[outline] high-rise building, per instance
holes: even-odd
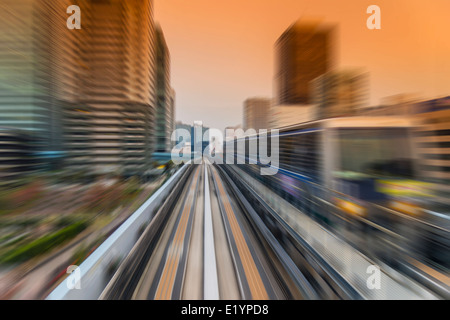
[[[316,107],[317,115],[318,119],[346,116],[354,116],[362,109],[368,106],[369,79],[368,74],[359,70],[352,70],[331,71],[318,77],[311,82],[312,98],[313,103]]]
[[[81,47],[78,65],[73,66],[82,69],[76,94],[76,105],[66,108],[64,114],[64,141],[66,149],[66,164],[71,170],[96,173],[114,173],[126,176],[141,175],[149,168],[151,156],[154,150],[155,136],[156,86],[156,34],[153,19],[153,4],[151,0],[111,0],[105,1],[79,0],[78,4],[83,12],[82,27],[82,40],[77,44]]]
[[[259,130],[264,129],[269,129],[270,123],[269,125],[270,110],[272,102],[272,99],[266,98],[248,98],[244,103],[244,115],[243,124],[244,130],[251,129]]]
[[[158,103],[158,88],[162,88],[166,109],[166,137],[173,127],[175,94],[170,85],[168,46],[164,46],[162,76],[158,79],[157,75],[158,34],[153,19],[153,0],[40,0],[5,0],[0,2],[0,43],[0,126],[9,130],[24,130],[30,132],[33,139],[33,155],[41,159],[37,162],[48,164],[42,168],[60,168],[63,164],[68,170],[85,174],[94,173],[115,173],[127,176],[144,174],[151,164],[151,157],[156,148],[156,114]],[[81,29],[69,30],[66,26],[68,15],[66,11],[69,5],[79,5],[82,14]]]
[[[62,130],[61,125],[62,109],[74,102],[75,93],[78,86],[78,77],[80,69],[78,63],[79,48],[76,40],[82,35],[66,29],[67,7],[73,2],[69,0],[52,1],[48,0],[37,1],[33,0],[2,0],[0,4],[0,124],[5,130],[23,131],[29,134],[34,139],[30,145],[33,150],[33,154],[43,165],[40,169],[50,169],[54,167],[58,167],[62,156]]]
[[[171,75],[170,70],[170,54],[161,28],[157,27],[156,30],[156,56],[157,62],[156,66],[157,70],[157,76],[156,80],[157,94],[156,126],[156,152],[169,152],[172,146],[171,141],[171,135],[174,129],[174,113],[175,93],[173,89],[170,85],[170,79]]]
[[[13,130],[9,128],[0,128],[0,187],[13,183],[19,178],[30,173],[36,172],[38,168],[38,164],[33,156],[33,141],[31,133],[29,131],[21,130]]]
[[[276,58],[275,85],[276,105],[307,105],[312,103],[310,83],[313,80],[329,71],[333,63],[333,27],[317,22],[299,20],[288,28],[280,37],[276,43]]]

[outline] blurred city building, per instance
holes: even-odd
[[[245,128],[244,128],[239,124],[240,125],[232,126],[228,126],[225,128],[224,135],[225,138],[231,138],[235,137],[234,133],[235,131],[240,129],[245,130]]]
[[[5,130],[13,130],[12,136],[19,130],[28,132],[33,139],[32,143],[33,155],[39,163],[42,159],[43,169],[54,169],[51,164],[59,165],[62,159],[62,135],[61,120],[63,107],[73,104],[78,83],[77,79],[81,70],[76,68],[79,51],[76,40],[81,33],[70,33],[66,26],[66,9],[72,2],[68,0],[55,1],[13,0],[5,0],[0,2],[0,126]]]
[[[402,93],[382,98],[379,106],[372,106],[358,109],[358,114],[362,115],[371,116],[410,116],[414,114],[418,113],[418,107],[417,103],[421,101],[418,95],[414,94],[407,93]]]
[[[170,56],[161,31],[156,28],[153,18],[153,0],[106,1],[84,0],[39,1],[29,0],[6,0],[1,2],[0,37],[0,126],[7,130],[20,130],[29,132],[33,140],[30,144],[32,155],[42,170],[64,169],[86,175],[108,174],[112,173],[124,176],[144,175],[151,163],[154,150],[170,150],[170,135],[174,129],[175,93],[170,84]],[[69,5],[78,5],[82,13],[81,30],[69,30],[66,26],[68,15],[66,11]],[[161,145],[157,145],[157,132],[163,132],[159,141]]]
[[[333,37],[334,27],[330,26],[318,21],[299,20],[289,27],[280,37],[277,41],[275,47],[276,60],[275,83],[276,105],[307,105],[312,103],[310,83],[313,80],[329,71],[333,63]]]
[[[204,127],[202,121],[194,121],[193,125],[191,128],[191,140],[192,152],[196,151],[197,150],[201,151],[202,154],[208,146],[210,142],[209,129],[208,127]]]
[[[177,131],[176,140],[176,144],[182,146],[180,147],[184,147],[186,145],[186,141],[183,141],[179,131],[182,130],[184,130],[191,134],[192,126],[193,125],[186,124],[180,121],[177,121],[175,126]],[[190,141],[189,142],[190,144]]]
[[[270,121],[269,121],[272,99],[268,98],[258,98],[256,97],[247,99],[244,103],[244,113],[243,126],[244,130],[251,129],[259,130],[264,129],[270,129]]]
[[[156,152],[169,152],[172,146],[171,141],[171,135],[174,129],[174,91],[170,85],[170,54],[162,31],[160,27],[156,27],[156,51],[157,61],[156,65],[157,69],[157,101],[156,124]]]
[[[64,116],[64,135],[66,150],[66,164],[71,170],[95,174],[99,173],[108,174],[112,173],[127,176],[144,174],[150,163],[151,155],[155,148],[156,74],[156,58],[155,54],[156,38],[153,17],[153,4],[151,0],[141,0],[123,1],[117,0],[103,1],[83,0],[78,3],[82,12],[92,13],[92,17],[84,14],[82,22],[82,37],[77,45],[80,47],[79,64],[73,67],[82,69],[77,90],[77,106],[66,109]]]
[[[414,118],[419,130],[416,134],[416,137],[420,167],[419,169],[423,179],[434,183],[434,191],[440,202],[450,204],[450,109],[450,97],[444,97],[442,98],[429,100],[416,103],[414,109],[417,112]]]
[[[191,128],[191,147],[192,147],[191,151],[194,152],[198,150],[198,151],[202,151],[203,137],[203,122],[201,121],[194,121],[193,125]]]
[[[35,173],[39,167],[39,164],[33,156],[33,140],[31,135],[28,131],[22,130],[12,130],[8,128],[0,128],[0,186],[5,186],[31,173]]]
[[[253,128],[247,128],[247,130],[241,126],[242,125],[237,125],[235,126],[228,126],[224,129],[223,138],[223,142],[219,149],[217,149],[221,152],[227,152],[227,147],[229,148],[231,147],[227,144],[232,142],[233,140],[241,136],[241,133],[245,135],[246,133],[251,135],[252,131],[253,130],[248,130]]]
[[[369,90],[369,78],[368,73],[365,73],[360,70],[350,70],[331,71],[324,74],[315,79],[311,82],[311,86],[313,103],[316,107],[317,115],[318,119],[332,118],[336,117],[357,115],[360,110],[368,106]]]
[[[194,121],[193,125],[185,124],[179,121],[175,123],[177,132],[176,141],[177,146],[183,148],[189,148],[193,153],[196,149],[203,153],[205,149],[209,146],[210,142],[210,136],[208,127],[204,127],[202,121]],[[188,132],[190,136],[190,140],[186,142],[186,139],[181,136],[179,130],[182,129]]]
[[[271,111],[270,122],[270,128],[280,128],[288,126],[305,122],[314,121],[317,116],[317,109],[315,105],[278,105],[272,107]]]
[[[169,123],[170,129],[169,142],[170,146],[169,150],[174,147],[174,143],[171,139],[171,134],[175,131],[176,127],[176,121],[175,123],[176,115],[176,92],[173,87],[172,89],[171,87],[169,98],[169,110],[170,116],[167,121]]]
[[[399,94],[381,99],[381,105],[360,110],[360,115],[379,116],[399,116],[410,119],[414,125],[413,136],[413,143],[415,147],[417,160],[418,164],[417,169],[419,178],[432,183],[433,193],[436,195],[439,202],[450,204],[450,189],[448,186],[450,182],[450,97],[446,97],[428,100],[420,100],[418,96],[414,94]]]
[[[319,21],[301,19],[292,24],[279,38],[275,45],[275,71],[274,88],[275,96],[270,118],[270,128],[279,128],[303,122],[313,121],[318,117],[313,95],[312,81],[330,71],[333,65],[334,34],[335,27]]]

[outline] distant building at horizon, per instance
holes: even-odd
[[[240,129],[244,129],[242,125],[240,124],[233,126],[229,126],[225,127],[224,132],[226,133],[227,130],[235,130],[233,131]]]
[[[437,99],[423,101],[416,103],[413,109],[415,113],[413,117],[415,123],[419,130],[415,133],[415,137],[420,165],[419,170],[423,179],[437,184],[436,193],[442,202],[450,204],[450,103],[450,96]]]
[[[302,19],[295,22],[277,39],[275,46],[274,100],[270,113],[269,122],[270,128],[279,128],[299,123],[311,121],[317,119],[317,108],[314,104],[312,81],[330,71],[334,62],[334,26],[317,21],[310,21]]]
[[[168,121],[169,123],[170,129],[170,133],[168,137],[169,149],[169,151],[173,148],[175,144],[174,143],[171,139],[173,133],[176,129],[176,120],[175,122],[176,116],[176,92],[173,87],[172,89],[171,87],[169,98],[169,109],[170,117]]]
[[[415,114],[419,112],[418,103],[423,102],[416,94],[396,94],[396,95],[385,97],[380,100],[380,105],[376,106],[371,106],[366,108],[360,109],[358,113],[359,115],[374,116],[409,116]]]
[[[201,121],[194,121],[191,131],[191,149],[193,153],[197,150],[201,150],[202,154],[203,154],[207,147],[209,146],[210,142],[209,128],[203,126],[203,122]]]
[[[269,116],[270,118],[270,111],[272,103],[272,99],[268,98],[262,98],[256,97],[245,100],[244,105],[243,129],[246,130],[250,129],[254,129],[257,131],[263,129],[269,129],[270,125]]]
[[[240,125],[236,125],[236,126],[226,126],[222,134],[223,138],[223,142],[224,141],[231,139],[234,139],[236,136],[237,131],[240,130],[245,133],[248,129],[247,130],[245,129]]]
[[[337,71],[331,71],[324,74],[315,79],[311,83],[311,94],[317,113],[317,119],[321,119],[338,117],[351,116],[357,115],[360,110],[368,106],[369,96],[369,77],[368,73],[357,69],[346,69]]]
[[[210,143],[210,136],[209,132],[210,128],[203,126],[203,121],[194,121],[193,125],[186,124],[178,120],[176,123],[177,136],[176,134],[176,142],[175,144],[182,148],[189,145],[193,153],[195,149],[200,150],[203,154],[203,152]],[[181,130],[179,129],[186,130],[185,134],[189,134],[190,139],[188,143],[187,143],[186,139],[179,135],[181,133],[177,130]]]
[[[27,130],[12,130],[9,128],[0,128],[0,187],[10,184],[14,181],[31,173],[36,173],[39,169],[40,164],[36,160],[34,156],[35,148],[33,144],[34,140],[31,133]]]
[[[331,70],[333,62],[333,37],[334,27],[318,22],[312,22],[300,20],[290,26],[279,38],[276,43],[275,48],[276,61],[275,64],[275,105],[308,105],[312,103],[310,82],[320,76]]]

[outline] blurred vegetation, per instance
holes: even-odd
[[[0,264],[7,265],[21,263],[48,253],[73,239],[88,227],[93,232],[99,231],[113,221],[121,213],[134,211],[152,194],[159,188],[151,190],[143,197],[142,191],[146,188],[138,176],[124,177],[117,173],[106,175],[94,175],[76,171],[59,170],[47,175],[43,175],[24,178],[14,185],[0,186]],[[101,235],[94,241],[78,246],[73,255],[73,260],[80,263],[99,245],[105,240],[105,235]],[[171,160],[164,165],[163,175],[159,177],[158,183],[167,181],[177,168]],[[157,181],[155,176],[155,180],[146,180],[147,183],[153,183]],[[137,201],[138,197],[142,197],[142,201]]]
[[[88,225],[87,221],[79,221],[63,228],[55,232],[48,234],[24,244],[16,248],[13,248],[4,253],[0,257],[0,263],[7,264],[22,262],[47,252],[55,247],[60,245],[73,238],[86,228]]]

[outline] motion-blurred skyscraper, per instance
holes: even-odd
[[[275,65],[274,91],[275,95],[274,104],[270,116],[270,126],[276,128],[314,120],[316,116],[316,111],[313,102],[311,82],[317,78],[331,70],[333,63],[334,27],[319,21],[307,20],[299,20],[293,24],[280,36],[275,45],[275,54],[276,58]]]
[[[79,64],[74,67],[81,70],[77,92],[77,106],[66,108],[64,120],[64,137],[66,156],[66,165],[74,171],[96,174],[119,174],[124,176],[143,175],[149,165],[155,142],[156,82],[156,33],[153,18],[153,2],[149,0],[133,0],[129,1],[113,0],[106,1],[80,0],[78,4],[83,14],[82,23],[82,36],[78,45],[80,49]]]
[[[248,98],[244,103],[244,115],[243,124],[244,130],[251,129],[259,130],[264,129],[269,129],[270,127],[269,121],[271,104],[272,104],[272,99],[266,98]]]
[[[170,72],[170,54],[161,27],[156,27],[156,50],[157,62],[156,66],[157,70],[157,101],[156,124],[156,152],[170,152],[172,147],[171,136],[172,133],[175,129],[175,111],[174,107],[175,97],[175,93],[170,84],[171,73]]]
[[[330,71],[333,61],[333,27],[316,21],[307,21],[299,20],[289,27],[280,37],[276,43],[276,64],[275,83],[276,105],[306,105],[312,103],[310,82],[320,76]]]
[[[164,62],[160,67],[162,76],[158,77],[158,40],[163,32],[157,32],[153,17],[153,0],[110,0],[106,1],[86,0],[37,1],[33,0],[6,0],[1,2],[0,37],[0,126],[5,130],[24,131],[30,133],[33,139],[31,147],[34,160],[42,165],[38,168],[45,170],[63,168],[85,175],[118,174],[123,176],[144,175],[151,162],[152,153],[156,150],[157,113],[158,102],[164,102],[165,109],[164,128],[166,140],[173,127],[175,94],[170,85],[170,58],[166,45],[162,54]],[[81,10],[81,29],[69,30],[65,24],[69,16],[66,11],[69,5],[78,5]]]

